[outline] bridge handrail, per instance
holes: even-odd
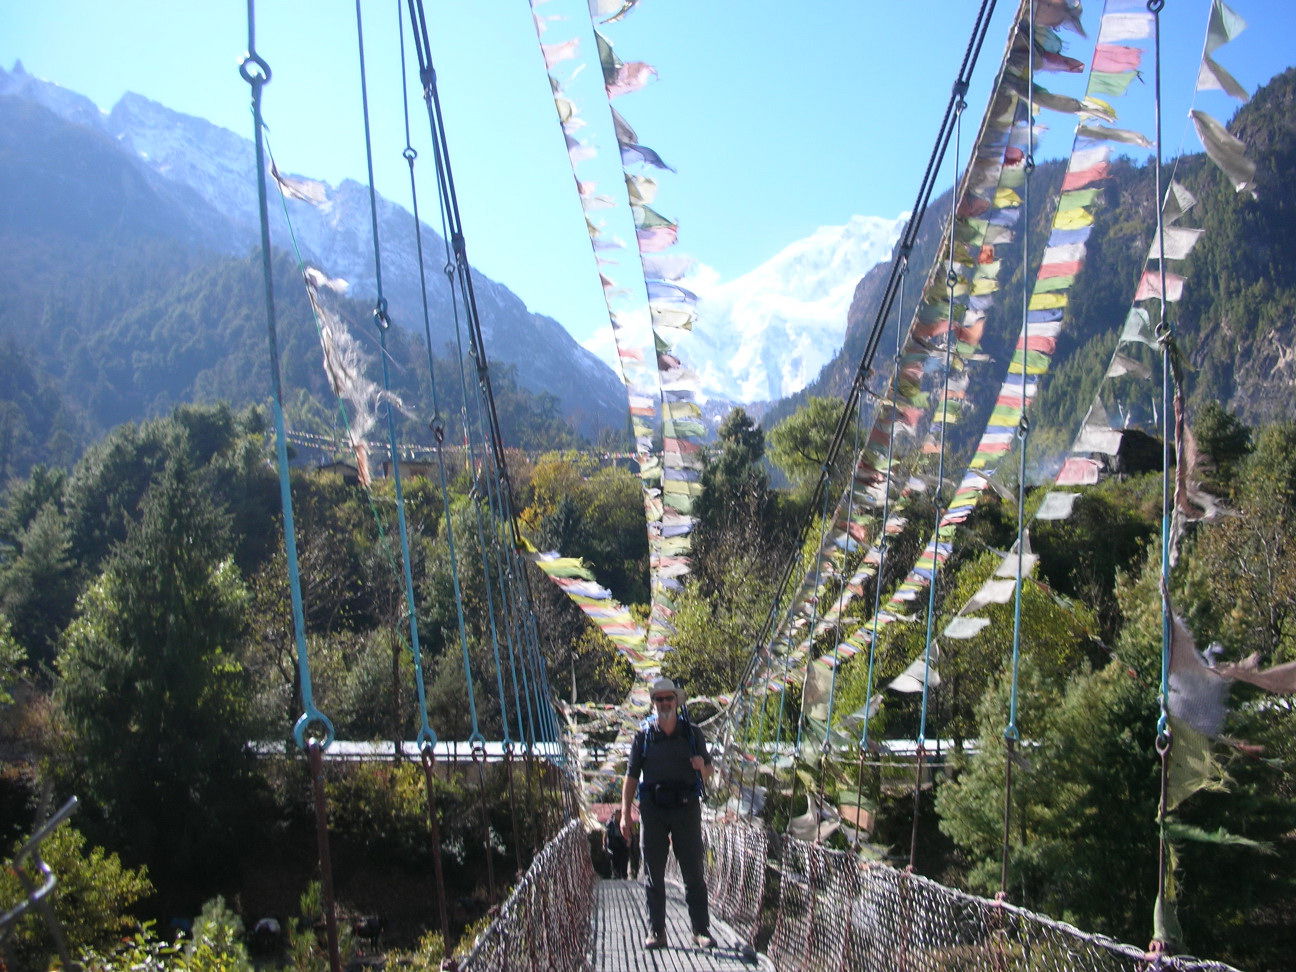
[[[1103,972],[1238,972],[1226,963],[1179,955],[1154,954],[1002,901],[978,897],[884,863],[863,860],[855,854],[782,835],[778,852],[780,875],[776,925],[768,954],[780,968],[887,970],[902,968],[912,972],[958,969],[1060,969]]]
[[[456,967],[462,972],[510,969],[582,970],[588,968],[594,901],[594,875],[585,828],[579,819],[570,820],[535,856],[528,869],[499,910],[499,914]]]

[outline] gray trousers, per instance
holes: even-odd
[[[645,886],[650,932],[665,932],[665,893],[664,874],[669,850],[673,848],[685,885],[685,898],[694,934],[709,932],[709,916],[702,831],[700,801],[684,807],[664,809],[642,802],[640,807],[643,863],[645,874]]]

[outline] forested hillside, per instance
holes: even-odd
[[[112,949],[118,935],[146,916],[196,915],[203,902],[221,893],[249,918],[294,914],[314,875],[313,834],[300,760],[276,757],[301,712],[277,490],[262,412],[219,405],[182,407],[162,418],[117,426],[67,471],[40,466],[9,484],[0,507],[0,746],[7,760],[0,781],[0,841],[7,850],[46,808],[40,794],[79,795],[83,807],[46,853],[63,882],[59,910],[76,947]],[[291,477],[316,703],[348,741],[411,739],[420,725],[405,618],[392,481],[380,479],[368,490],[334,473],[302,470]],[[491,740],[504,736],[492,627],[488,619],[477,506],[483,486],[459,463],[448,491],[417,475],[406,478],[404,492],[430,720],[440,738],[464,740],[472,730],[463,650],[468,650],[477,723]],[[417,764],[331,767],[329,779],[339,889],[347,908],[388,917],[394,942],[411,947],[434,922],[426,814]],[[583,526],[573,545],[627,597],[644,596],[646,545],[637,480],[625,469],[578,467],[558,453],[535,465],[513,454],[515,495],[532,536],[547,535],[558,499],[579,501]],[[456,935],[494,904],[481,877],[487,853],[504,876],[522,860],[509,792],[498,772],[481,784],[446,770],[442,789],[445,862]],[[533,572],[541,645],[558,694],[607,703],[624,697],[630,669],[553,584]],[[15,939],[21,967],[40,967],[51,942],[36,919]],[[494,832],[509,835],[509,847],[489,851],[483,842],[477,799],[488,799]],[[455,590],[463,592],[466,645],[460,645]],[[0,900],[17,901],[18,885],[0,877]],[[255,740],[272,751],[258,760],[247,745]]]
[[[1296,69],[1289,69],[1254,94],[1228,127],[1245,142],[1257,168],[1257,198],[1237,193],[1203,154],[1187,155],[1166,170],[1196,196],[1197,204],[1183,223],[1205,229],[1198,246],[1177,271],[1186,276],[1185,297],[1177,309],[1176,332],[1191,367],[1188,380],[1191,403],[1220,402],[1249,422],[1269,422],[1285,417],[1296,403],[1296,368],[1290,352],[1296,332],[1296,273],[1287,257],[1296,238],[1296,211],[1285,182],[1296,161],[1296,128],[1292,108],[1296,93]],[[1038,443],[1062,451],[1088,409],[1130,305],[1155,228],[1153,167],[1118,159],[1103,189],[1084,269],[1072,290],[1050,377],[1042,387],[1033,418]],[[887,270],[879,266],[861,281],[850,311],[843,350],[802,394],[770,410],[769,427],[808,398],[846,392],[873,324]],[[1011,297],[1021,289],[1021,246],[1003,249],[1002,296],[987,318],[986,351],[1000,361],[1020,330],[1020,310]],[[1029,246],[1036,262],[1043,250],[1063,168],[1057,161],[1039,165],[1032,179],[1033,207]],[[906,301],[909,314],[923,274],[938,252],[940,227],[949,210],[947,195],[931,205],[912,261]],[[876,371],[889,374],[896,322],[893,316],[873,364]],[[965,429],[989,411],[990,400],[973,401],[974,412]],[[986,381],[991,397],[999,381]]]

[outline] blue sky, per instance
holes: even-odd
[[[609,28],[619,56],[656,65],[657,82],[616,102],[641,137],[679,170],[664,181],[656,208],[681,222],[680,248],[730,280],[822,225],[842,224],[853,214],[893,217],[910,206],[978,5],[972,0],[781,0],[643,0],[628,19]],[[555,316],[582,341],[607,322],[526,0],[425,0],[470,257],[485,272],[508,285],[534,310]],[[247,87],[236,72],[247,42],[246,5],[236,0],[47,0],[7,5],[0,17],[0,64],[21,60],[29,72],[85,94],[106,109],[127,89],[251,137]],[[275,72],[265,94],[265,110],[280,168],[325,179],[365,178],[353,3],[349,2],[262,0],[257,5],[257,48]],[[396,23],[398,0],[364,0],[363,12],[379,190],[396,201],[407,201]],[[1197,150],[1191,130],[1184,129],[1208,6],[1206,0],[1168,0],[1164,14],[1166,153]],[[1250,29],[1216,56],[1250,91],[1295,60],[1291,43],[1296,10],[1287,0],[1234,0]],[[967,141],[980,117],[1016,3],[1001,0],[970,93]],[[554,41],[576,31],[584,0],[552,0],[543,10],[573,19],[550,30]],[[1071,120],[1044,112],[1053,128],[1040,154],[1054,157],[1069,145]],[[1120,122],[1151,133],[1151,116],[1136,85]],[[426,116],[412,93],[417,147],[430,178]],[[1198,105],[1227,120],[1237,103],[1215,91],[1201,95]],[[1066,91],[1066,77],[1046,74],[1044,84]],[[431,182],[420,188],[425,213],[434,195]],[[1102,4],[1087,3],[1086,24],[1093,25]],[[609,142],[594,135],[605,156]]]

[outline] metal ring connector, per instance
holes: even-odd
[[[256,53],[248,53],[240,64],[239,71],[240,75],[246,82],[255,87],[265,85],[271,80],[272,72],[267,62]]]
[[[418,153],[413,147],[407,146],[402,153],[402,155],[408,162],[412,162],[417,159]]]

